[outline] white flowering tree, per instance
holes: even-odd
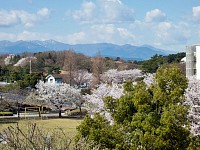
[[[92,78],[92,73],[90,73],[86,70],[78,70],[75,74],[74,79],[78,85],[85,84],[91,84],[92,80],[93,76]]]
[[[80,110],[81,112],[81,107],[84,102],[84,100],[80,92],[80,90],[76,89],[68,84],[63,83],[61,84],[44,83],[43,81],[39,81],[39,82],[36,86],[38,94],[38,100],[44,101],[52,108],[57,108],[59,111],[59,117],[61,117],[61,110],[63,106],[69,106],[73,108],[74,108],[78,107]]]
[[[155,79],[153,74],[149,73],[146,73],[143,77],[145,78],[143,80],[147,86],[150,86],[155,83]]]
[[[141,70],[137,69],[127,70],[119,71],[115,69],[111,69],[106,72],[101,76],[101,81],[102,79],[103,83],[99,84],[96,89],[93,89],[91,95],[87,94],[85,97],[86,101],[85,104],[88,109],[90,114],[92,115],[96,113],[99,113],[106,116],[104,117],[108,118],[106,119],[112,122],[112,119],[110,113],[106,111],[104,104],[104,98],[108,96],[110,96],[116,99],[121,97],[123,94],[124,89],[122,83],[126,82],[127,81],[133,81],[133,85],[135,83],[134,81],[138,78],[143,77],[146,79],[144,80],[150,84],[152,84],[154,80],[153,77],[154,76],[150,74],[148,75],[143,75]]]
[[[85,106],[88,108],[90,115],[94,115],[95,113],[99,113],[106,116],[104,117],[106,117],[108,121],[112,121],[112,119],[110,113],[105,110],[104,103],[104,98],[108,96],[112,96],[114,98],[120,98],[123,93],[123,86],[115,83],[112,83],[111,85],[103,83],[101,83],[98,87],[97,89],[93,89],[92,92],[92,93],[90,96],[89,94],[85,95],[86,103],[85,101]]]
[[[7,65],[12,64],[12,60],[15,56],[15,54],[10,54],[4,59],[5,65]]]
[[[127,70],[119,71],[116,69],[113,69],[109,70],[102,75],[102,80],[105,82],[110,83],[114,82],[115,83],[119,83],[121,84],[127,81],[133,81],[137,79],[138,78],[143,76],[142,71],[138,69]]]
[[[188,117],[190,122],[191,130],[191,132],[195,135],[200,135],[200,80],[197,80],[195,76],[189,78],[188,87],[186,90],[186,95],[185,93],[186,99],[185,104],[189,106],[189,113]]]

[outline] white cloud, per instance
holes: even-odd
[[[118,31],[120,35],[120,37],[127,40],[128,39],[135,40],[136,36],[135,38],[135,34],[134,36],[131,32],[124,28],[117,28]]]
[[[50,37],[51,36],[47,33],[41,33],[26,31],[27,30],[23,31],[23,32],[18,34],[16,38],[18,39],[16,40],[38,40],[36,39],[43,40],[48,40]]]
[[[162,31],[166,31],[170,29],[171,27],[172,29],[172,23],[168,22],[162,22],[158,24],[158,30]]]
[[[166,20],[166,14],[162,12],[162,11],[158,9],[153,9],[155,10],[152,10],[146,13],[145,20],[147,22],[162,22]]]
[[[200,6],[196,6],[198,7],[193,7],[193,16],[196,17],[200,17]]]
[[[2,10],[0,12],[0,18],[1,22],[0,23],[0,27],[10,27],[16,25],[21,24],[28,28],[33,26],[38,23],[42,22],[48,15],[49,17],[50,11],[46,8],[41,8],[36,14],[32,14],[22,10],[14,10],[10,11]]]
[[[45,33],[31,32],[26,30],[20,33],[14,34],[15,33],[10,33],[0,32],[0,40],[4,40],[6,39],[11,41],[26,40],[47,40],[51,37],[53,36],[47,33]]]
[[[121,4],[123,3],[119,0],[106,0],[112,2],[116,2],[120,4]]]
[[[83,2],[80,10],[77,10],[73,12],[72,16],[75,20],[79,21],[83,21],[83,22],[91,20],[93,16],[94,10],[96,6],[93,2]]]
[[[20,23],[20,19],[17,14],[13,11],[8,12],[4,10],[3,10],[1,11],[0,12],[0,21],[1,19],[0,23],[0,27],[7,27]]]
[[[144,21],[140,21],[136,20],[131,26],[131,30],[135,32],[134,33],[138,40],[141,41],[140,44],[146,44],[163,49],[167,49],[177,51],[184,50],[185,46],[193,44],[192,40],[193,41],[197,41],[198,37],[198,33],[194,31],[194,29],[198,31],[198,30],[194,25],[192,26],[184,20],[174,23],[176,22],[166,22],[168,21],[163,22],[151,23]]]
[[[83,43],[84,41],[85,39],[86,41],[86,34],[83,32],[77,32],[79,33],[74,33],[67,36],[66,41],[63,42],[67,43],[65,42],[72,44]]]
[[[158,46],[166,46],[170,47],[175,45],[185,45],[187,44],[189,39],[190,39],[191,33],[189,27],[184,23],[175,24],[167,22],[161,22],[157,27],[156,35],[155,40],[156,38],[155,42],[157,45]]]
[[[71,12],[73,19],[82,23],[105,23],[109,24],[112,23],[116,23],[129,22],[134,21],[134,11],[127,6],[126,6],[119,0],[97,0],[97,2],[95,3],[91,1],[87,2],[83,2],[83,3],[80,10],[73,11]]]
[[[10,33],[0,32],[0,40],[4,40],[7,39],[5,40],[15,41],[16,40],[16,36],[14,34]]]
[[[102,24],[98,25],[93,25],[87,30],[89,31],[84,31],[68,35],[67,39],[65,42],[72,44],[85,43],[105,43],[103,42],[118,44],[122,44],[126,43],[131,44],[136,44],[137,42],[134,34],[124,28],[119,28],[112,24]]]
[[[200,6],[196,6],[198,7],[193,7],[192,10],[193,19],[196,21],[200,21]]]
[[[44,17],[48,17],[50,14],[50,12],[48,8],[43,8],[39,10],[38,9],[37,15],[38,13],[38,16]]]

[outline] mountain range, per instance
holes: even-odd
[[[25,52],[30,52],[32,53],[41,52],[53,50],[58,51],[65,50],[69,50],[69,49],[73,50],[78,53],[81,53],[88,56],[94,56],[98,54],[98,53],[102,55],[102,56],[113,57],[120,57],[127,60],[146,60],[156,54],[165,55],[167,55],[175,52],[159,49],[156,48],[148,45],[137,46],[129,45],[130,44],[122,45],[117,45],[109,43],[86,44],[80,44],[72,45],[59,42],[52,40],[40,41],[36,40],[32,41],[19,41],[13,42],[3,40],[5,41],[0,41],[0,54],[19,54]]]

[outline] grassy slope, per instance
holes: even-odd
[[[49,130],[50,131],[56,128],[60,128],[64,130],[63,131],[67,134],[74,135],[76,131],[76,127],[80,124],[82,120],[80,119],[49,119],[47,120],[36,120],[32,121],[34,120],[29,121],[31,120],[24,121],[26,120],[22,120],[18,122],[20,126],[26,127],[29,123],[36,123],[37,125],[38,126],[42,128],[43,129]],[[8,126],[12,126],[15,127],[16,125],[16,123],[7,123],[5,124],[0,124],[0,132],[7,128]]]

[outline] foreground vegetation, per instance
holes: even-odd
[[[22,120],[18,121],[16,120],[12,120],[8,119],[10,120],[5,120],[1,122],[0,123],[0,132],[4,130],[8,127],[11,126],[15,127],[17,124],[17,123],[21,126],[26,126],[31,123],[35,123],[42,128],[50,131],[56,128],[61,128],[66,133],[71,133],[69,134],[74,135],[76,132],[76,127],[80,124],[82,120],[80,119],[56,119],[40,120]]]
[[[145,72],[154,73],[160,66],[164,64],[179,63],[184,56],[185,58],[185,53],[171,54],[167,56],[157,55],[152,56],[151,59],[142,61],[126,61],[119,57],[115,58],[103,57],[99,55],[95,57],[89,57],[79,53],[75,53],[74,51],[70,50],[64,51],[53,51],[34,53],[25,53],[18,55],[13,55],[9,56],[5,55],[0,55],[0,81],[4,81],[11,83],[16,83],[20,88],[24,88],[28,87],[35,88],[35,84],[41,79],[44,80],[47,74],[60,74],[62,69],[68,73],[63,76],[65,83],[69,83],[71,85],[72,80],[74,80],[76,73],[80,71],[80,70],[84,70],[90,73],[93,73],[97,80],[99,75],[106,71],[112,69],[123,70],[136,69],[134,68],[140,69]],[[31,61],[31,76],[30,73],[30,59]],[[0,89],[0,91],[8,91],[5,89]],[[77,85],[79,81],[75,81]]]
[[[6,144],[0,143],[0,149],[4,149],[8,150],[12,149],[19,150],[29,150],[36,149],[34,150],[50,149],[57,150],[57,149],[61,150],[72,149],[74,146],[75,148],[74,144],[73,139],[76,133],[76,127],[80,124],[82,120],[80,119],[51,119],[47,120],[23,120],[19,121],[13,120],[5,121],[7,120],[2,121],[0,127],[0,137],[4,137],[2,138],[8,143]],[[79,145],[77,144],[76,148]]]
[[[198,100],[198,96],[187,92],[189,80],[184,76],[183,71],[178,67],[174,65],[169,65],[169,63],[178,63],[184,54],[179,55],[170,55],[169,59],[159,55],[153,56],[149,61],[139,62],[135,62],[142,71],[137,69],[129,70],[112,69],[112,65],[108,67],[110,70],[105,72],[105,59],[110,60],[107,58],[96,57],[93,61],[93,67],[90,71],[95,80],[95,86],[92,87],[90,92],[83,95],[83,101],[75,105],[82,107],[82,104],[88,108],[90,114],[85,117],[84,120],[77,123],[62,122],[60,119],[52,120],[53,122],[46,120],[40,121],[35,121],[31,124],[20,120],[20,124],[6,129],[6,134],[2,135],[8,144],[6,146],[16,149],[66,149],[79,149],[83,148],[90,149],[117,149],[124,150],[128,149],[139,150],[158,150],[162,149],[169,150],[177,149],[184,150],[198,150],[200,146],[200,134],[198,128],[199,120],[197,116],[194,124],[194,116],[191,109],[194,98]],[[43,89],[38,87],[37,92],[31,96],[30,103],[37,99],[41,101],[41,95],[37,98],[40,88],[44,93],[46,102],[50,104],[49,100],[57,107],[62,109],[63,98],[70,97],[67,101],[72,103],[72,95],[58,90],[63,89],[66,91],[70,91],[63,88],[55,89],[51,84]],[[65,69],[69,69],[66,64],[74,63],[68,57],[68,61],[63,64]],[[78,70],[72,70],[70,78],[73,76],[73,72]],[[188,93],[190,96],[190,101],[185,103],[188,99]],[[80,98],[75,98],[76,104]],[[21,123],[26,126],[26,129],[21,126]],[[147,73],[150,72],[152,73],[157,72],[153,75]],[[70,86],[72,80],[68,79]],[[198,93],[198,90],[194,90],[194,93]],[[20,133],[20,137],[14,136]],[[53,94],[48,97],[47,94]],[[25,143],[19,143],[24,140]],[[68,55],[72,55],[71,51]],[[75,134],[75,139],[72,138]],[[7,124],[2,130],[6,128]],[[76,131],[76,126],[78,126]]]
[[[190,133],[189,121],[187,117],[188,111],[188,107],[184,105],[185,98],[184,95],[187,85],[188,80],[186,78],[177,67],[171,66],[166,67],[162,67],[157,70],[155,77],[155,81],[152,85],[148,86],[142,81],[140,81],[134,86],[131,81],[124,85],[124,94],[119,98],[114,98],[110,96],[104,98],[105,113],[109,112],[112,118],[110,123],[103,114],[104,113],[94,115],[94,117],[86,116],[84,120],[78,128],[78,134],[76,138],[78,142],[82,137],[90,141],[95,141],[95,143],[101,145],[101,149],[119,149],[124,150],[128,149],[137,150],[186,150],[194,150],[200,148],[200,138]]]

